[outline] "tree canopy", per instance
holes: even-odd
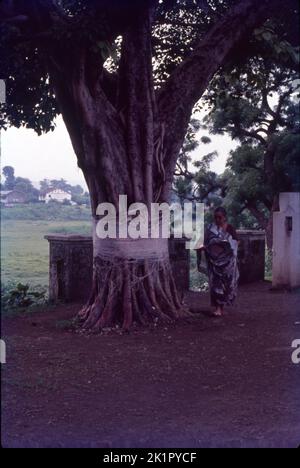
[[[0,127],[25,125],[39,133],[53,129],[56,116],[61,113],[70,136],[78,164],[84,174],[90,193],[93,217],[97,219],[97,205],[102,202],[110,202],[118,207],[119,194],[126,194],[129,202],[160,203],[169,201],[174,174],[194,108],[218,73],[224,77],[240,63],[247,62],[249,58],[268,54],[268,46],[263,50],[261,38],[268,43],[272,23],[272,41],[278,41],[278,54],[286,55],[289,62],[296,61],[292,51],[298,40],[298,1],[286,0],[282,9],[282,0],[2,0],[0,4],[0,77],[6,79],[7,103],[1,107]],[[109,266],[100,254],[95,254],[94,275],[91,298],[79,315],[87,328],[99,329],[117,320],[127,330],[135,319],[143,324],[146,320],[173,318],[185,315],[184,307],[178,296],[164,243],[165,258],[139,262],[137,257],[129,266],[122,258],[117,261],[112,251]]]
[[[125,31],[144,8],[152,8],[152,33],[151,38],[154,81],[158,89],[170,78],[168,88],[174,87],[177,79],[184,78],[185,82],[176,83],[186,94],[191,87],[196,100],[203,91],[203,85],[194,90],[197,79],[201,83],[201,68],[210,64],[209,52],[222,53],[222,46],[217,43],[218,29],[228,26],[233,29],[230,19],[237,17],[245,22],[244,28],[238,27],[240,39],[238,47],[232,47],[233,31],[226,30],[225,41],[229,41],[228,47],[224,42],[223,48],[227,63],[241,59],[240,52],[244,56],[263,52],[260,41],[249,41],[249,33],[255,24],[262,26],[264,18],[275,18],[275,31],[261,28],[256,31],[257,38],[279,35],[278,48],[284,53],[283,43],[295,45],[299,40],[297,20],[297,2],[293,0],[286,1],[284,11],[280,7],[282,2],[277,1],[233,0],[146,0],[142,2],[134,0],[35,0],[2,0],[0,6],[0,77],[7,80],[7,95],[8,105],[3,107],[1,126],[9,124],[17,126],[24,125],[38,132],[53,130],[53,120],[62,110],[51,82],[51,69],[56,66],[65,76],[65,69],[70,70],[82,60],[86,61],[89,85],[93,86],[93,80],[100,79],[106,95],[110,100],[121,93],[119,78],[121,71],[121,39]],[[199,45],[202,52],[199,56]],[[188,78],[192,81],[189,87]],[[205,38],[207,45],[203,44]]]

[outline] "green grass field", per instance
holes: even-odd
[[[57,233],[62,234],[74,234],[89,235],[91,232],[90,222],[86,221],[69,221],[15,220],[2,220],[1,225],[1,281],[3,285],[15,285],[19,282],[30,285],[30,287],[37,287],[48,288],[49,260],[49,248],[48,241],[44,239],[44,235]],[[192,251],[190,281],[191,289],[198,290],[206,289],[206,278],[198,273],[196,267],[196,255]]]
[[[9,283],[14,284],[19,282],[33,286],[48,286],[49,247],[48,241],[44,239],[44,235],[56,233],[65,234],[71,233],[85,235],[91,234],[90,221],[65,221],[15,220],[2,220],[1,225],[1,282],[5,285]]]
[[[91,234],[91,225],[89,221],[72,221],[20,220],[2,220],[1,225],[1,283],[5,286],[10,284],[14,286],[19,282],[24,284],[28,284],[32,287],[37,287],[48,288],[49,261],[49,248],[48,241],[44,239],[44,235],[57,233],[62,234],[76,234],[87,235]],[[208,286],[206,275],[198,272],[196,261],[196,254],[193,250],[191,253],[190,276],[190,288],[197,291],[206,290]],[[267,258],[266,265],[266,279],[271,279],[271,260]]]

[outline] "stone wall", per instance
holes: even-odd
[[[90,290],[92,281],[93,248],[92,241],[92,237],[88,236],[66,235],[49,235],[44,237],[49,241],[50,249],[49,272],[49,294],[50,300],[55,301],[60,300],[69,302],[74,301],[82,302],[87,300]],[[265,247],[264,232],[260,231],[238,231],[240,241],[239,250],[240,284],[245,283],[259,281],[264,279],[265,257]],[[190,273],[190,251],[185,248],[186,239],[177,239],[171,238],[169,241],[169,253],[175,281],[178,289],[181,295],[189,289]]]
[[[89,295],[92,282],[93,246],[91,236],[65,235],[49,235],[44,237],[49,241],[50,248],[49,263],[49,299],[52,301],[78,302],[87,300]]]
[[[264,280],[265,272],[265,231],[247,230],[239,230],[237,232],[239,240],[238,257],[239,270],[240,274],[239,284],[249,283]]]
[[[178,239],[170,238],[169,241],[169,255],[175,282],[177,286],[178,292],[182,295],[189,289],[190,271],[190,250],[185,248],[185,246],[187,239]]]
[[[87,300],[92,282],[93,246],[92,241],[92,237],[88,236],[68,235],[48,235],[44,238],[48,240],[50,248],[49,263],[49,297],[51,301],[55,301],[62,300],[67,302],[76,301],[83,301]],[[185,249],[185,245],[186,239],[169,240],[169,250],[171,262],[175,280],[178,288],[182,293],[189,288],[189,250]]]

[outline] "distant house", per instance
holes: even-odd
[[[72,195],[68,192],[61,189],[55,189],[49,188],[49,189],[45,191],[40,193],[39,197],[39,201],[44,201],[42,202],[48,203],[51,201],[55,201],[61,203],[62,203],[66,200],[71,202]]]
[[[22,204],[27,203],[28,199],[27,195],[23,192],[18,190],[10,190],[8,191],[1,191],[1,203],[5,205],[6,206],[12,206],[16,204]]]

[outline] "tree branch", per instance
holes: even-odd
[[[245,204],[245,208],[249,210],[252,215],[256,218],[259,223],[261,227],[261,228],[266,229],[268,223],[268,219],[264,216],[262,212],[259,211],[254,201],[247,201]]]
[[[258,132],[259,131],[250,131],[240,128],[238,128],[238,132],[242,135],[246,137],[247,137],[258,140],[261,144],[265,146],[267,142],[266,141]]]
[[[176,159],[184,138],[193,106],[200,99],[213,75],[224,62],[233,48],[241,39],[245,37],[258,25],[262,23],[269,17],[271,8],[277,6],[278,0],[241,0],[221,19],[215,24],[184,61],[177,67],[164,85],[158,92],[158,101],[161,120],[166,124],[167,143],[167,155],[166,165],[168,176],[166,187],[166,193],[168,192]]]

